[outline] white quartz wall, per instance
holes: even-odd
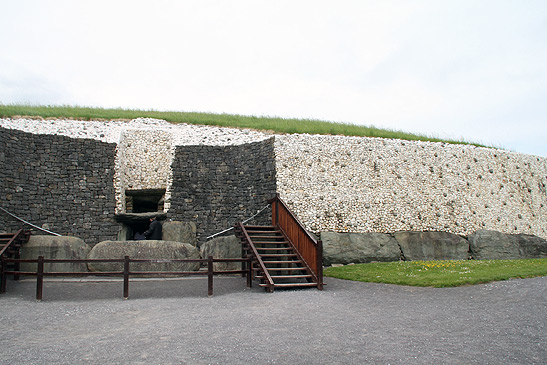
[[[465,235],[471,234],[480,229],[490,229],[508,233],[525,233],[547,238],[547,159],[540,157],[472,146],[356,137],[295,135],[276,136],[276,160],[278,192],[308,229],[314,232],[328,231],[351,232],[392,232],[402,230],[425,231],[445,231]]]
[[[173,143],[173,135],[167,131],[157,130],[124,130],[121,135],[117,148],[114,183],[116,194],[116,213],[125,213],[125,190],[166,189],[164,211],[169,211],[170,205],[172,174],[171,166],[174,156],[175,147]]]

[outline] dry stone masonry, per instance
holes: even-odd
[[[256,213],[277,192],[312,233],[334,232],[394,234],[399,231],[420,232],[434,231],[467,236],[486,230],[515,235],[533,235],[547,239],[547,158],[463,145],[356,137],[305,135],[274,135],[248,130],[182,124],[174,125],[161,120],[141,118],[130,121],[111,121],[39,120],[18,118],[0,120],[0,154],[2,207],[27,220],[62,234],[80,237],[89,245],[119,237],[120,225],[114,218],[127,212],[127,192],[138,190],[162,190],[165,194],[161,212],[168,221],[195,223],[198,247],[206,241],[206,237]],[[15,230],[22,224],[2,212],[0,230]],[[268,219],[266,214],[257,220],[264,222]],[[377,250],[385,249],[380,239]]]

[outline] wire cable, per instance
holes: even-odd
[[[242,222],[244,224],[251,220],[257,216],[263,211],[269,207],[269,204],[268,204],[251,217],[247,219]],[[214,234],[207,237],[206,240],[208,240],[212,238],[227,232],[235,228],[233,227],[231,227],[229,228]]]
[[[60,234],[53,232],[35,225],[15,215],[11,213],[5,209],[1,207],[0,206],[0,210],[4,211],[6,213],[14,218],[15,218],[37,229],[48,233],[57,236],[61,236]]]

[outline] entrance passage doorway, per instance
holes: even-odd
[[[164,208],[165,193],[165,189],[145,189],[143,190],[126,190],[126,213],[133,213],[156,212],[163,212]]]
[[[126,190],[125,194],[126,200],[126,212],[122,214],[116,214],[115,219],[121,224],[121,228],[118,234],[118,240],[138,240],[145,239],[143,233],[149,228],[150,222],[150,218],[156,218],[163,221],[166,217],[164,211],[165,189],[145,189],[143,190]]]

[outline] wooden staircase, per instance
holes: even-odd
[[[21,229],[14,233],[0,233],[0,258],[9,258],[20,259],[20,249],[23,244],[27,242],[30,236],[30,231]],[[14,271],[19,271],[19,263],[15,263],[11,269]],[[9,270],[10,268],[6,267],[2,267],[0,271]],[[0,265],[6,265],[1,259]],[[3,287],[4,283],[0,283],[0,287]]]
[[[0,256],[4,255],[10,257],[19,255],[19,250],[21,245],[27,242],[30,236],[30,232],[22,229],[14,233],[0,233]]]
[[[245,254],[253,256],[252,265],[253,276],[260,281],[259,285],[272,293],[276,288],[307,288],[314,287],[322,291],[323,285],[322,278],[322,247],[320,241],[315,241],[291,213],[291,224],[287,225],[279,216],[281,205],[273,206],[279,203],[290,212],[277,196],[269,203],[272,203],[273,225],[269,226],[256,226],[239,223],[235,226],[236,234],[241,240]],[[292,237],[287,231],[293,232]]]

